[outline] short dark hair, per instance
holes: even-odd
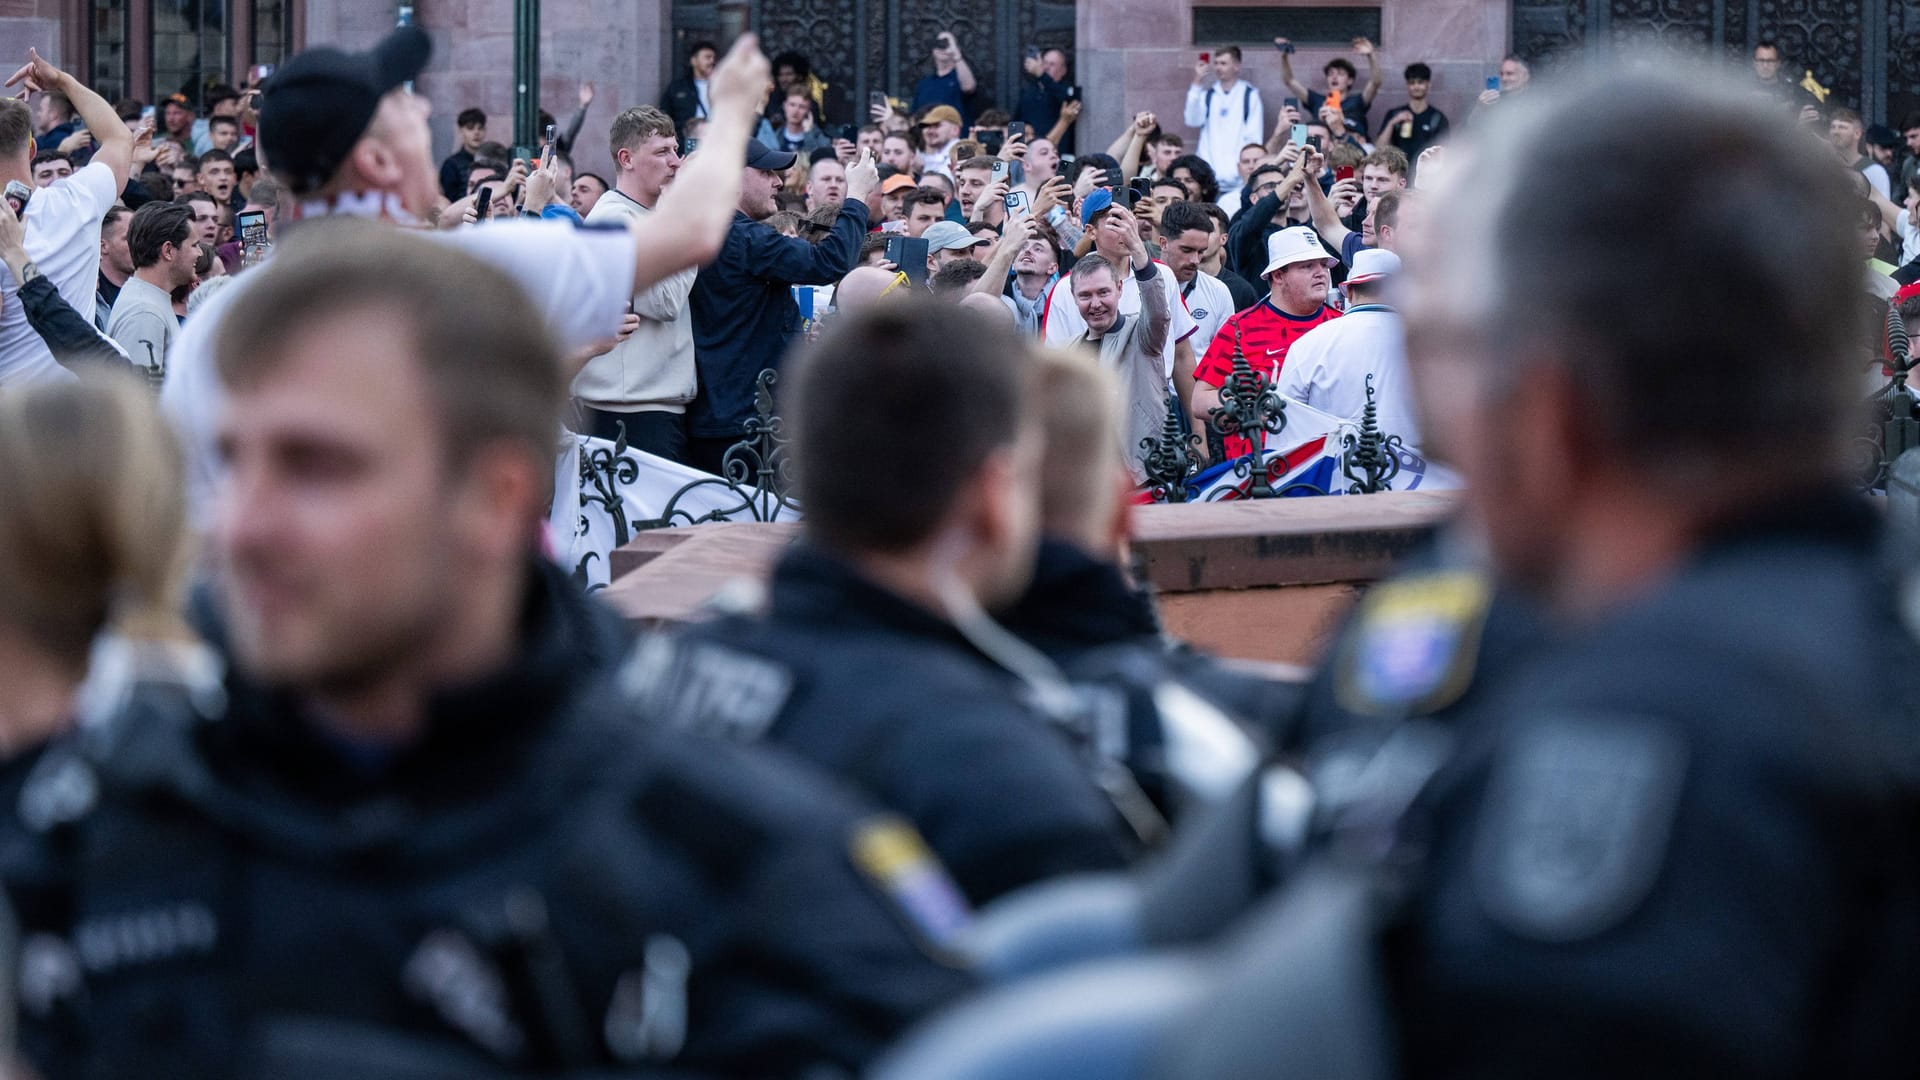
[[[1920,129],[1920,110],[1915,110],[1910,112],[1902,119],[1900,131],[1904,132]]]
[[[237,129],[241,126],[238,118],[225,115],[216,115],[207,119],[209,129],[216,125],[231,126]]]
[[[1186,200],[1186,188],[1184,184],[1177,180],[1167,177],[1161,177],[1154,180],[1149,187],[1149,192],[1156,188],[1166,187],[1179,190],[1182,195],[1182,200]]]
[[[102,219],[102,226],[103,232],[109,229],[123,217],[129,217],[133,211],[117,203],[108,207]]]
[[[1182,136],[1174,132],[1162,130],[1150,141],[1158,145],[1178,147],[1184,149],[1186,144]]]
[[[230,101],[240,100],[242,96],[238,89],[228,84],[215,84],[207,90],[204,99],[204,104],[209,111],[215,106]]]
[[[463,128],[477,126],[484,127],[488,122],[487,114],[481,109],[476,107],[470,107],[461,111],[456,118],[456,128]]]
[[[115,101],[113,106],[116,116],[123,121],[140,119],[144,111],[144,104],[137,99],[127,98],[120,98]]]
[[[830,160],[838,163],[838,152],[831,146],[821,146],[812,151],[808,157],[808,163],[810,167],[824,161]]]
[[[832,320],[817,340],[799,347],[782,373],[781,412],[788,426],[805,533],[824,548],[846,552],[899,552],[930,541],[960,493],[992,456],[1013,445],[1031,419],[1033,372],[1026,351],[1010,322],[994,320],[960,305],[879,305]],[[896,422],[903,419],[926,445],[941,447],[937,455],[900,454]]]
[[[577,183],[582,180],[592,180],[598,184],[601,188],[603,193],[611,189],[611,185],[604,178],[593,172],[582,172],[575,175],[575,182]]]
[[[961,172],[983,170],[991,172],[999,159],[984,154],[966,159],[952,170],[956,174]]]
[[[975,118],[974,127],[979,128],[1004,128],[1012,119],[1011,115],[1004,109],[992,108],[981,113]]]
[[[946,194],[936,189],[927,187],[917,187],[906,195],[902,203],[902,215],[908,217],[912,217],[912,208],[919,205],[934,205],[944,210],[948,202]]]
[[[233,161],[237,174],[259,173],[258,159],[252,146],[250,146],[233,155]]]
[[[51,162],[65,162],[72,165],[72,158],[70,154],[56,150],[45,150],[36,154],[31,161],[31,167],[37,169],[40,164]]]
[[[1105,270],[1117,284],[1122,283],[1127,279],[1116,264],[1096,252],[1091,252],[1076,259],[1071,273],[1075,278],[1082,273],[1095,273]],[[1073,287],[1070,282],[1069,287],[1070,293]]]
[[[1380,228],[1397,228],[1398,216],[1406,193],[1396,190],[1392,190],[1383,193],[1375,203],[1374,220],[1376,236]]]
[[[986,274],[986,267],[976,259],[968,258],[951,262],[937,270],[929,279],[929,286],[934,296],[943,297],[962,295],[971,289],[976,282]]]
[[[197,201],[204,202],[219,209],[219,200],[212,194],[203,190],[186,193],[176,199],[176,203],[183,206]]]
[[[410,233],[356,220],[335,220],[307,225],[267,265],[250,273],[249,302],[230,309],[214,344],[221,382],[241,387],[268,377],[284,361],[286,344],[303,331],[373,311],[392,311],[409,324],[413,353],[431,391],[442,445],[455,464],[490,443],[513,442],[550,467],[567,384],[556,348],[540,314],[518,284],[504,273],[455,248]],[[366,274],[368,264],[380,267],[379,274]]]
[[[1214,51],[1214,56],[1225,55],[1230,55],[1237,62],[1243,61],[1243,57],[1241,49],[1236,45],[1225,45],[1217,47]]]
[[[193,212],[184,202],[172,203],[148,202],[135,212],[128,229],[127,243],[132,261],[136,269],[152,266],[160,261],[164,245],[170,243],[178,247],[185,245],[194,232]]]
[[[1220,192],[1216,176],[1210,164],[1203,158],[1194,154],[1188,154],[1175,158],[1169,165],[1167,171],[1168,176],[1185,167],[1201,188],[1199,201],[1214,202],[1218,200]]]
[[[195,164],[196,173],[203,170],[209,165],[224,162],[229,164],[233,163],[232,155],[226,151],[215,148],[209,150],[198,158]]]
[[[1426,62],[1414,62],[1406,66],[1403,72],[1403,80],[1408,81],[1432,81],[1432,69]]]
[[[719,53],[718,46],[710,40],[700,39],[693,42],[689,45],[686,55],[688,60],[703,50],[714,52],[718,57]]]
[[[1271,163],[1265,163],[1256,167],[1247,179],[1246,184],[1248,191],[1259,185],[1259,178],[1264,174],[1272,174],[1284,178],[1287,173],[1287,169],[1277,164]]]
[[[621,149],[634,149],[642,142],[651,137],[675,138],[677,133],[674,121],[663,111],[651,105],[632,106],[617,114],[611,123],[609,131],[610,156],[616,158]]]
[[[863,265],[870,256],[876,252],[884,252],[892,234],[882,233],[875,233],[865,238],[862,242],[855,262],[856,266]]]
[[[14,157],[33,139],[33,121],[27,104],[17,97],[0,98],[0,157]]]
[[[1860,198],[1822,145],[1780,123],[1772,107],[1739,86],[1661,73],[1639,73],[1631,81],[1583,79],[1480,144],[1458,190],[1500,192],[1450,212],[1433,247],[1463,252],[1458,269],[1491,268],[1491,279],[1473,284],[1489,298],[1475,331],[1500,344],[1488,361],[1509,368],[1496,378],[1517,379],[1526,363],[1555,363],[1580,390],[1596,438],[1636,463],[1684,462],[1660,478],[1688,493],[1740,489],[1729,481],[1763,472],[1782,485],[1832,477],[1853,408],[1860,254],[1850,221]],[[1688,251],[1712,272],[1694,273],[1681,294],[1635,267],[1637,254],[1652,250]],[[1724,394],[1724,371],[1743,371],[1741,394]]]
[[[1341,57],[1336,57],[1323,66],[1323,74],[1338,70],[1345,72],[1351,80],[1357,79],[1357,70],[1351,62]]]
[[[1214,218],[1208,213],[1203,204],[1182,201],[1163,208],[1159,229],[1163,238],[1172,239],[1188,231],[1199,231],[1210,235],[1216,230]]]

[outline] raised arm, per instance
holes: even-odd
[[[632,292],[640,292],[680,270],[712,261],[724,242],[739,201],[747,143],[759,118],[759,102],[770,80],[769,63],[758,48],[755,34],[742,34],[711,75],[709,93],[711,111],[699,151],[688,158],[653,213],[630,226],[636,238],[636,268]]]
[[[1333,200],[1321,190],[1319,182],[1306,182],[1305,186],[1314,228],[1334,251],[1344,251],[1345,238],[1352,233],[1341,221]],[[1310,149],[1304,160],[1306,170],[1314,175],[1318,175],[1321,160],[1318,154]],[[1351,180],[1339,182],[1345,184],[1353,184]]]
[[[977,87],[977,80],[969,64],[962,53],[956,37],[950,32],[946,35],[949,45],[955,54],[956,74],[963,94],[973,94]]]
[[[1008,221],[1003,230],[1001,239],[992,258],[988,263],[986,272],[974,285],[970,291],[985,296],[998,297],[1006,286],[1009,274],[1022,246],[1034,233],[1033,219],[1029,216],[1022,216]]]
[[[1076,121],[1083,104],[1078,100],[1068,100],[1063,103],[1055,123],[1047,134],[1048,140],[1057,145]]]
[[[1136,115],[1126,137],[1129,141],[1123,153],[1115,155],[1119,161],[1121,174],[1117,182],[1125,183],[1133,179],[1138,173],[1148,134],[1157,123],[1153,113],[1144,112]]]
[[[23,84],[31,92],[57,91],[65,95],[98,144],[91,161],[106,165],[112,171],[115,193],[124,190],[130,172],[133,142],[133,136],[108,102],[73,76],[54,67],[30,47],[28,62],[14,73],[4,84],[9,87]]]
[[[1363,101],[1369,105],[1373,102],[1383,84],[1382,72],[1376,48],[1369,39],[1363,37],[1354,39],[1352,45],[1354,51],[1363,57],[1368,67],[1368,79],[1361,91]]]
[[[1283,82],[1290,92],[1304,103],[1310,96],[1308,88],[1295,76],[1291,61],[1292,51],[1288,48],[1289,40],[1283,37],[1275,37],[1274,44],[1280,50],[1281,70]]]

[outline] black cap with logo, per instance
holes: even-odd
[[[329,47],[310,48],[288,60],[263,86],[260,105],[258,143],[265,167],[283,179],[296,195],[311,194],[327,185],[372,121],[382,96],[419,76],[431,54],[431,39],[418,27],[402,27],[392,32],[369,52],[352,53]]]

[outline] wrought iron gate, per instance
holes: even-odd
[[[931,72],[930,45],[939,31],[954,31],[983,90],[982,99],[1010,110],[1018,97],[1022,58],[1027,45],[1062,49],[1073,57],[1076,0],[673,0],[674,67],[667,76],[677,75],[687,43],[705,38],[724,41],[745,28],[757,31],[769,56],[788,49],[806,55],[818,76],[830,85],[827,107],[831,123],[864,122],[869,92],[877,90],[909,97],[918,78]]]
[[[1920,107],[1920,6],[1913,0],[1512,0],[1514,50],[1531,61],[1550,60],[1558,54],[1603,50],[1628,37],[1650,34],[1661,40],[1722,50],[1743,58],[1762,39],[1778,42],[1785,62],[1782,68],[1796,79],[1806,68],[1843,103],[1857,108],[1870,118],[1891,117],[1896,123],[1907,110]]]

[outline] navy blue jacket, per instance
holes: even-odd
[[[1135,847],[1117,811],[1095,783],[1068,736],[1023,702],[1012,678],[979,653],[946,620],[862,578],[847,562],[805,545],[787,553],[774,570],[766,616],[729,615],[643,644],[623,683],[649,714],[702,733],[774,743],[861,789],[870,799],[912,821],[973,903],[983,904],[1013,889],[1067,873],[1120,869]]]
[[[688,434],[697,437],[737,438],[753,413],[755,381],[763,369],[777,369],[788,344],[803,328],[790,286],[833,284],[851,269],[867,231],[868,211],[864,203],[848,199],[828,236],[816,244],[788,237],[738,211],[718,258],[700,270],[690,295],[699,389],[688,411]]]

